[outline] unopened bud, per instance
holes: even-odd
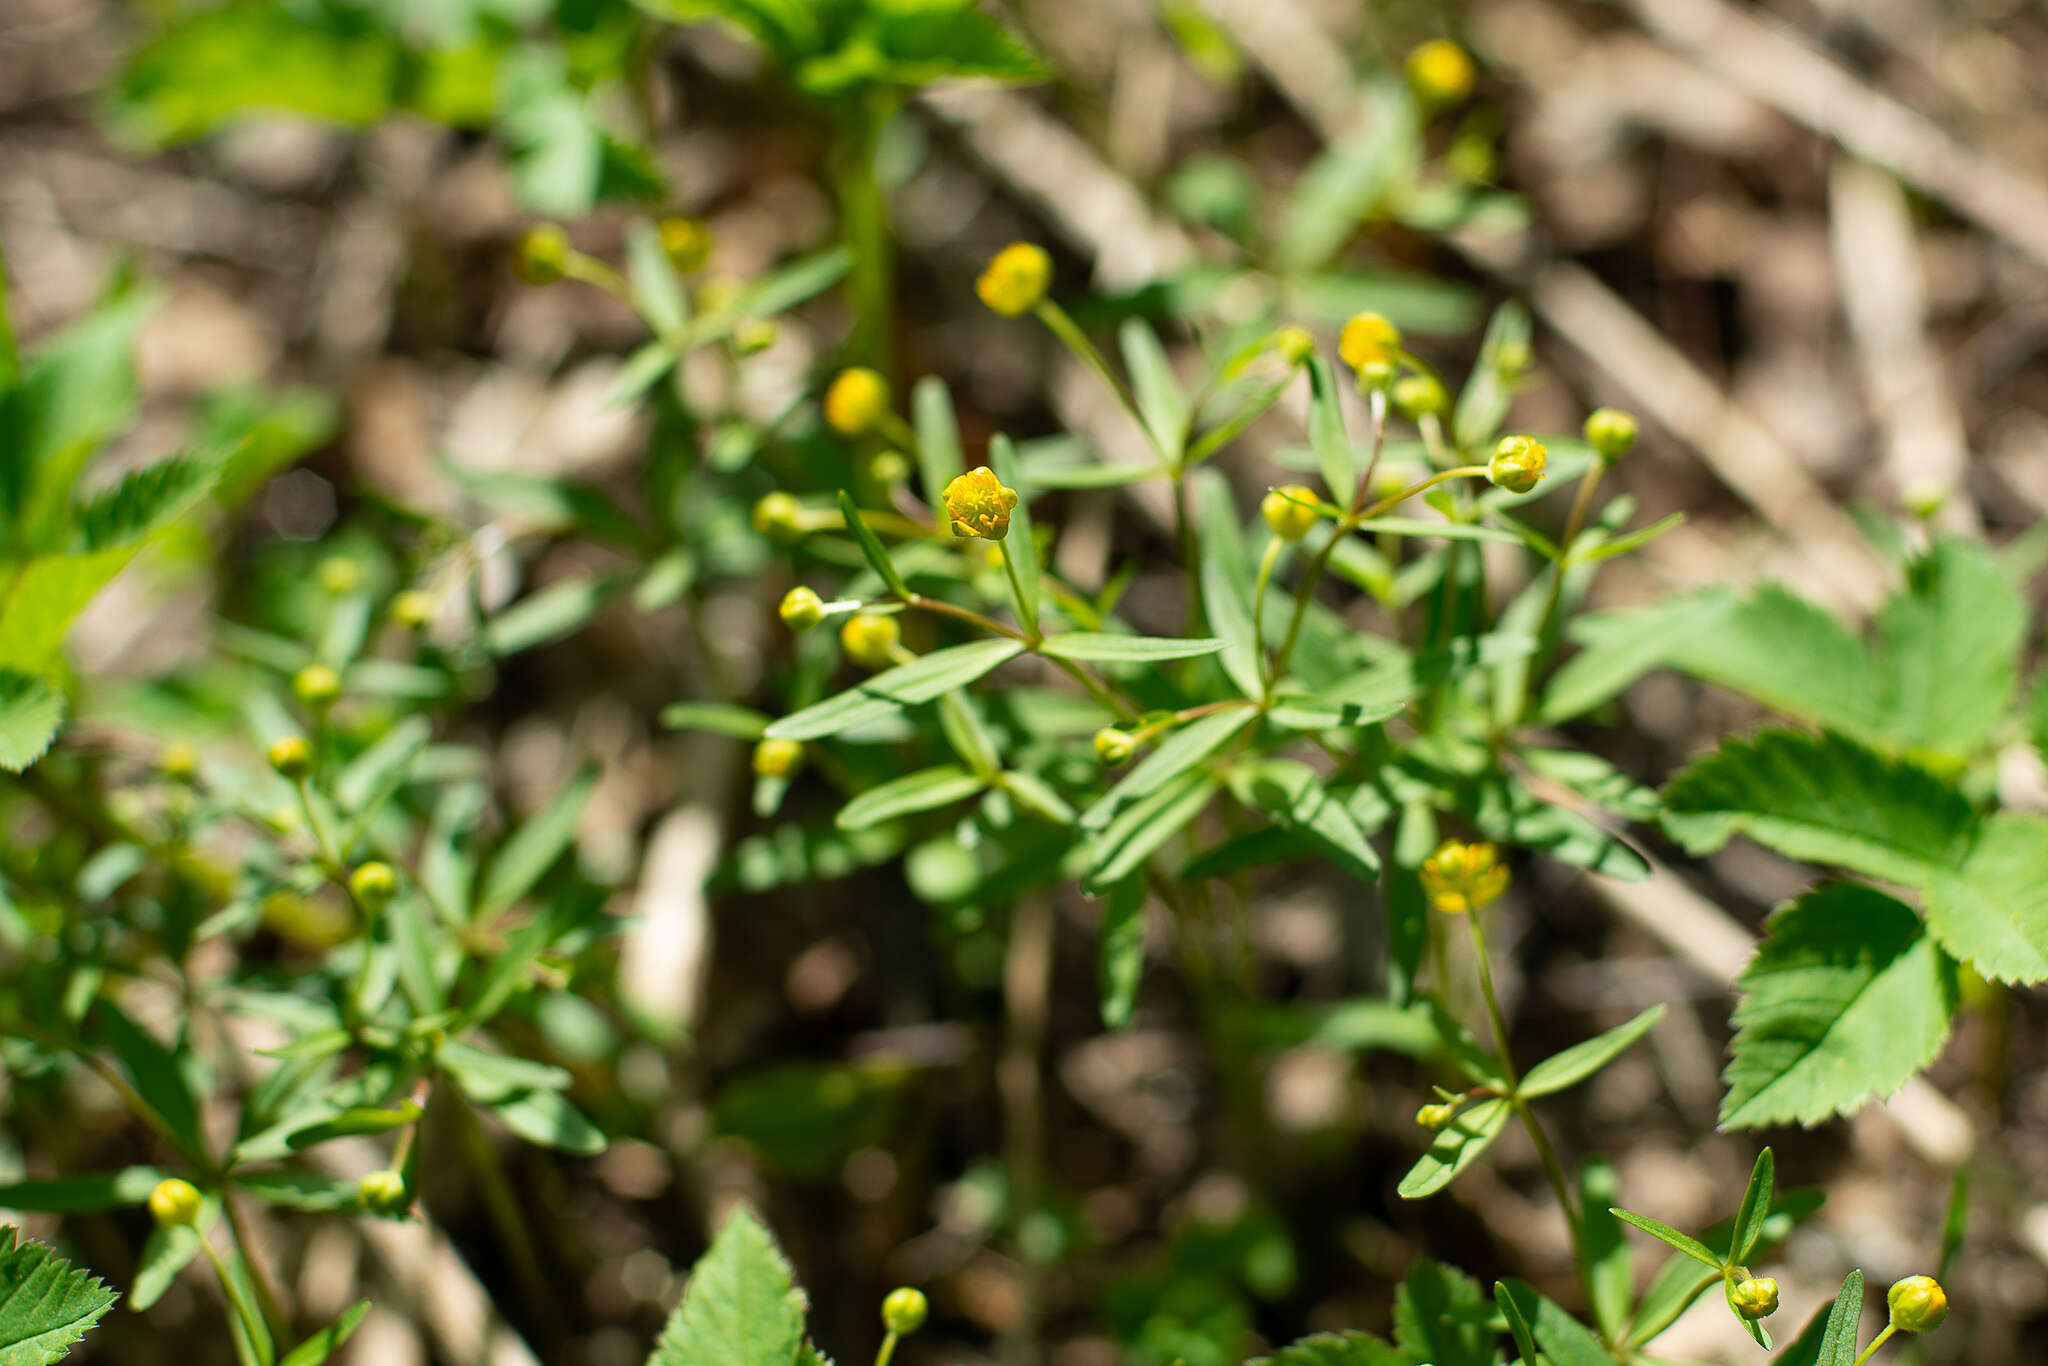
[[[367,1173],[359,1179],[356,1195],[357,1205],[368,1212],[384,1215],[402,1215],[411,1204],[411,1195],[400,1172],[389,1170],[379,1170]]]
[[[370,861],[359,866],[350,876],[348,884],[351,896],[367,910],[374,912],[389,904],[397,892],[397,877],[390,864],[380,861]]]
[[[801,742],[783,739],[762,739],[753,752],[752,767],[757,776],[772,778],[787,778],[793,775],[801,763],[804,751]]]
[[[1094,751],[1099,761],[1105,765],[1114,766],[1127,760],[1134,751],[1135,741],[1129,733],[1115,727],[1103,727],[1096,732],[1092,742]]]
[[[800,585],[789,590],[781,601],[778,611],[781,621],[793,631],[801,632],[812,629],[824,620],[825,614],[823,601],[815,591],[806,586]]]
[[[1314,527],[1320,517],[1317,498],[1313,489],[1303,485],[1287,485],[1269,491],[1261,501],[1261,514],[1274,534],[1287,541],[1298,540]]]
[[[1501,438],[1488,465],[1487,476],[1490,482],[1517,494],[1530,492],[1544,476],[1548,450],[1539,442],[1528,436],[1510,436]]]
[[[1900,1280],[1890,1287],[1887,1297],[1891,1323],[1901,1331],[1927,1333],[1938,1329],[1947,1316],[1949,1305],[1944,1290],[1934,1278],[1922,1274]]]
[[[147,1203],[153,1217],[160,1227],[190,1226],[197,1223],[202,1204],[202,1194],[190,1183],[180,1178],[168,1178],[157,1184],[150,1193]]]
[[[840,632],[841,644],[848,657],[861,666],[872,669],[885,669],[895,664],[895,654],[900,642],[900,627],[895,617],[872,613],[857,613],[846,621]]]
[[[1779,1306],[1779,1287],[1774,1278],[1746,1278],[1735,1284],[1730,1293],[1730,1301],[1745,1320],[1756,1321],[1775,1313]]]
[[[296,780],[303,777],[311,770],[312,754],[310,744],[301,736],[286,736],[275,741],[268,747],[267,758],[272,768],[286,778]]]
[[[514,256],[514,270],[521,280],[530,285],[547,285],[557,282],[564,276],[571,249],[565,232],[559,225],[548,223],[534,226],[522,237]]]
[[[881,1318],[888,1332],[902,1336],[913,1334],[923,1326],[928,1316],[928,1304],[926,1296],[916,1288],[900,1287],[889,1294],[882,1303]]]
[[[1588,414],[1583,427],[1584,436],[1604,461],[1611,463],[1628,453],[1638,438],[1638,424],[1633,415],[1613,407],[1601,407]]]
[[[292,684],[294,694],[306,706],[317,711],[325,709],[337,699],[341,691],[341,680],[338,672],[328,665],[316,663],[304,667],[295,675]]]

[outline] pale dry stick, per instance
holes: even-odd
[[[1923,268],[1904,193],[1893,176],[1867,164],[1840,156],[1831,170],[1829,186],[1830,235],[1841,297],[1870,408],[1887,433],[1887,468],[1897,489],[1905,493],[1928,487],[1960,490],[1969,458],[1964,429],[1940,359],[1928,340]],[[1967,534],[1982,527],[1974,505],[1967,497],[1948,497],[1935,520],[1943,529]]]
[[[1456,236],[1450,243],[1482,268],[1525,293],[1539,316],[1615,379],[1647,416],[1694,445],[1715,475],[1799,548],[1811,571],[1810,594],[1836,607],[1866,609],[1877,601],[1887,580],[1858,531],[1790,452],[1625,302],[1580,266],[1566,262],[1530,263],[1525,241]],[[1355,127],[1363,107],[1353,74],[1322,63],[1304,63],[1283,45],[1313,40],[1329,51],[1336,47],[1291,0],[1202,0],[1211,14],[1235,34],[1283,95],[1327,142],[1343,137]]]
[[[1628,6],[1650,32],[1742,90],[1862,158],[1883,166],[2027,255],[2038,264],[2048,268],[2048,187],[1965,145],[1911,107],[1866,86],[1800,34],[1716,0],[1629,0]]]

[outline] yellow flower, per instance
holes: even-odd
[[[1769,1316],[1778,1310],[1780,1299],[1779,1287],[1775,1279],[1767,1277],[1743,1279],[1732,1288],[1730,1299],[1737,1311],[1744,1319],[1753,1321]]]
[[[661,245],[673,266],[679,273],[688,274],[700,268],[708,256],[711,246],[711,236],[706,225],[696,219],[675,216],[662,219],[657,228]]]
[[[752,757],[752,768],[758,776],[772,778],[787,778],[794,774],[803,759],[804,751],[801,742],[784,739],[762,739],[757,745]]]
[[[1476,73],[1470,57],[1459,45],[1448,40],[1438,39],[1423,43],[1410,52],[1406,62],[1406,74],[1412,90],[1425,106],[1438,107],[1456,104],[1469,96],[1474,86]]]
[[[1944,1290],[1934,1278],[1918,1274],[1901,1280],[1889,1288],[1887,1300],[1891,1323],[1902,1331],[1921,1333],[1931,1332],[1938,1328],[1948,1315],[1948,1304]]]
[[[1445,842],[1423,863],[1420,878],[1431,907],[1441,912],[1455,914],[1475,911],[1497,899],[1508,886],[1508,870],[1499,864],[1496,849],[1490,844],[1467,844],[1454,840]]]
[[[190,1183],[178,1178],[168,1178],[156,1184],[146,1201],[156,1223],[165,1227],[193,1225],[198,1221],[202,1203],[201,1193]]]
[[[1638,424],[1632,414],[1610,407],[1600,407],[1586,417],[1583,429],[1585,437],[1605,461],[1611,463],[1627,453],[1633,446],[1638,436]]]
[[[1317,509],[1318,500],[1314,490],[1304,485],[1289,485],[1273,489],[1266,494],[1261,503],[1261,514],[1276,536],[1288,541],[1298,540],[1314,527],[1320,515]]]
[[[559,281],[565,273],[571,250],[566,233],[558,224],[544,223],[531,228],[521,239],[514,257],[515,274],[524,282],[533,285],[547,285]]]
[[[947,484],[942,499],[944,510],[956,535],[1002,541],[1008,534],[1011,510],[1017,506],[1020,497],[1016,491],[1005,486],[987,466],[981,466],[958,476]]]
[[[1539,442],[1529,436],[1509,436],[1501,439],[1488,465],[1487,474],[1489,481],[1514,493],[1527,493],[1544,477],[1548,450]]]
[[[895,653],[900,641],[900,627],[894,616],[869,613],[857,613],[846,621],[840,632],[841,644],[849,658],[859,665],[872,669],[883,669],[895,664]]]
[[[1357,371],[1362,383],[1377,384],[1390,380],[1400,357],[1401,333],[1389,319],[1377,312],[1362,312],[1347,320],[1340,334],[1339,352],[1343,361]]]
[[[1045,296],[1052,278],[1052,263],[1047,253],[1034,243],[1018,242],[1005,247],[992,258],[976,283],[977,294],[990,309],[1006,317],[1016,317],[1033,309]]]
[[[853,437],[861,435],[874,428],[890,408],[890,392],[886,380],[876,371],[863,367],[852,367],[841,372],[829,388],[824,400],[824,413],[827,423],[842,435]]]

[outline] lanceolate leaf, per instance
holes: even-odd
[[[1257,717],[1256,711],[1248,707],[1235,707],[1196,719],[1172,731],[1154,752],[1134,767],[1081,817],[1084,829],[1101,830],[1131,803],[1167,783],[1214,754]]]
[[[1553,1366],[1611,1366],[1612,1358],[1592,1333],[1558,1305],[1519,1281],[1504,1282],[1504,1302],[1512,1306],[1515,1316],[1528,1325],[1539,1347]]]
[[[31,1241],[17,1245],[15,1229],[0,1229],[0,1366],[50,1366],[67,1355],[69,1348],[93,1327],[118,1298],[115,1293],[91,1275],[69,1264],[46,1246]]]
[[[876,675],[859,686],[770,724],[765,734],[770,738],[807,740],[820,738],[894,714],[906,705],[927,701],[974,681],[1024,650],[1024,642],[1003,636],[945,648]]]
[[[1131,1020],[1143,967],[1145,879],[1133,876],[1116,885],[1106,902],[1100,934],[1101,1011],[1105,1027],[1122,1030]]]
[[[1189,658],[1216,653],[1225,648],[1224,640],[1204,637],[1181,639],[1076,632],[1049,637],[1040,646],[1041,652],[1053,656],[1092,662],[1146,662]]]
[[[1789,1122],[1811,1125],[1894,1091],[1936,1055],[1947,1035],[1956,993],[1954,964],[1938,950],[1913,909],[1865,885],[1841,882],[1822,885],[1773,914],[1764,940],[1740,979],[1731,1062],[1723,1075],[1728,1087],[1719,1119],[1723,1127],[1750,1127]]]
[[[1095,858],[1084,882],[1084,889],[1093,895],[1139,869],[1147,858],[1202,812],[1221,784],[1214,774],[1187,771],[1128,806],[1095,840]]]
[[[1693,853],[1716,849],[1739,831],[1790,857],[1841,867],[1907,885],[1924,886],[1941,870],[1958,868],[1968,848],[1974,819],[1971,808],[1955,790],[1912,763],[1887,759],[1844,737],[1769,730],[1748,741],[1731,741],[1681,774],[1666,791],[1665,826]]]
[[[1665,1007],[1660,1004],[1643,1011],[1627,1023],[1571,1047],[1535,1065],[1524,1077],[1519,1090],[1524,1097],[1541,1096],[1568,1088],[1596,1073],[1655,1026],[1665,1013]]]
[[[841,829],[854,830],[918,812],[954,803],[980,792],[986,784],[985,778],[954,765],[945,765],[928,769],[886,782],[859,794],[838,813],[836,823]]]
[[[707,1253],[694,1267],[680,1304],[670,1317],[647,1366],[790,1366],[803,1337],[806,1302],[803,1292],[793,1287],[790,1268],[766,1231],[742,1208],[731,1214]]]
[[[1491,1097],[1461,1110],[1451,1123],[1438,1132],[1430,1147],[1399,1184],[1399,1195],[1409,1199],[1423,1198],[1441,1190],[1485,1151],[1500,1134],[1512,1112],[1507,1100]]]
[[[1657,1238],[1713,1272],[1719,1272],[1724,1265],[1723,1260],[1701,1242],[1657,1220],[1619,1208],[1613,1208],[1609,1212],[1621,1220]]]
[[[530,891],[571,842],[584,807],[596,785],[599,773],[593,767],[577,775],[548,805],[518,828],[495,854],[486,869],[477,911],[487,916],[511,906]]]
[[[1772,1205],[1775,1183],[1775,1162],[1772,1150],[1767,1146],[1757,1156],[1733,1230],[1730,1251],[1730,1260],[1738,1265],[1747,1263],[1762,1237],[1763,1225]]]
[[[1852,1366],[1857,1355],[1864,1284],[1863,1272],[1856,1270],[1847,1277],[1832,1307],[1814,1366]]]
[[[854,537],[864,557],[891,592],[904,599],[911,596],[908,586],[880,540],[866,522],[850,494],[843,489],[838,492],[838,502],[846,527]]]

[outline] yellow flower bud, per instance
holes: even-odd
[[[802,585],[789,589],[779,605],[779,615],[783,623],[793,631],[808,631],[821,623],[825,616],[824,602],[814,590]]]
[[[1449,1124],[1455,1116],[1455,1108],[1447,1104],[1429,1104],[1421,1107],[1416,1114],[1416,1123],[1426,1130],[1433,1132],[1441,1130]]]
[[[1375,312],[1362,312],[1348,319],[1340,333],[1339,352],[1343,361],[1357,371],[1362,385],[1382,385],[1392,378],[1400,357],[1401,335],[1393,323],[1382,314]]]
[[[409,589],[394,595],[389,608],[389,615],[396,624],[408,630],[419,630],[429,623],[435,612],[435,602],[431,595],[421,590]]]
[[[310,744],[301,736],[286,736],[275,741],[268,748],[267,757],[272,768],[286,778],[296,780],[303,777],[311,770],[312,754]]]
[[[1473,63],[1467,53],[1457,44],[1444,38],[1423,43],[1411,51],[1406,61],[1407,79],[1419,102],[1431,108],[1453,105],[1466,99],[1472,92],[1476,75]]]
[[[1735,1284],[1730,1292],[1730,1301],[1745,1320],[1755,1321],[1777,1312],[1780,1300],[1778,1283],[1772,1277],[1744,1279]]]
[[[900,626],[894,616],[857,612],[841,628],[840,639],[847,656],[859,665],[872,669],[883,669],[895,664],[894,653],[900,643]]]
[[[763,739],[757,745],[752,756],[752,768],[758,776],[770,778],[787,778],[793,775],[801,763],[804,751],[801,742],[783,739]]]
[[[758,499],[751,512],[751,524],[756,531],[780,543],[795,540],[803,531],[803,508],[795,497],[785,492],[773,492]]]
[[[711,235],[705,223],[679,215],[663,218],[656,226],[661,246],[676,271],[682,274],[689,274],[699,269],[708,257],[711,246]]]
[[[1303,485],[1289,485],[1270,490],[1261,501],[1261,514],[1275,535],[1286,541],[1298,540],[1314,527],[1320,517],[1317,505],[1319,501],[1313,489]]]
[[[356,1199],[358,1206],[368,1212],[384,1215],[400,1215],[406,1212],[411,1203],[411,1195],[401,1174],[391,1170],[379,1170],[367,1173],[360,1178],[357,1186]]]
[[[348,885],[351,895],[366,911],[374,912],[389,904],[396,894],[397,880],[395,872],[389,864],[381,861],[370,861],[359,866],[350,876]]]
[[[1008,535],[1011,511],[1020,500],[1017,491],[1004,486],[989,467],[981,466],[954,478],[945,488],[941,501],[955,535],[1001,541]]]
[[[1583,429],[1586,439],[1606,462],[1611,463],[1628,453],[1638,437],[1638,423],[1630,413],[1610,407],[1600,407],[1586,417]]]
[[[827,423],[836,431],[848,437],[857,437],[871,430],[890,409],[890,394],[886,380],[876,371],[863,367],[853,367],[840,372],[824,396],[823,409]]]
[[[1433,375],[1419,373],[1404,376],[1395,382],[1390,391],[1390,398],[1396,410],[1411,421],[1419,420],[1423,415],[1445,413],[1449,408],[1449,397],[1442,383]]]
[[[337,699],[341,691],[341,679],[336,670],[324,664],[316,663],[305,666],[294,676],[292,684],[293,692],[302,703],[315,710],[323,710]]]
[[[1891,1286],[1887,1295],[1890,1322],[1901,1331],[1920,1333],[1931,1332],[1939,1328],[1947,1316],[1949,1305],[1944,1290],[1934,1278],[1922,1274],[1900,1280]]]
[[[335,555],[324,558],[318,567],[318,578],[323,589],[330,594],[339,596],[353,591],[361,583],[361,567],[355,560],[347,556]]]
[[[735,348],[742,356],[756,355],[773,347],[780,336],[779,324],[771,319],[750,319],[736,326],[732,335]]]
[[[890,449],[876,452],[869,461],[867,473],[874,482],[886,486],[892,486],[903,482],[908,478],[912,468],[910,460],[903,452]]]
[[[1431,906],[1438,911],[1453,914],[1475,911],[1496,900],[1508,886],[1508,870],[1499,864],[1496,850],[1490,843],[1468,844],[1453,840],[1444,842],[1422,865],[1420,879]]]
[[[1115,727],[1103,727],[1096,732],[1092,741],[1095,754],[1101,763],[1108,766],[1113,766],[1126,761],[1135,750],[1135,740],[1129,733]]]
[[[1950,492],[1949,485],[1939,481],[1920,481],[1903,490],[1901,499],[1903,508],[1916,518],[1924,521],[1935,517],[1946,503]]]
[[[1488,465],[1487,474],[1489,481],[1514,493],[1528,493],[1544,476],[1548,450],[1539,442],[1527,436],[1508,436],[1500,440]]]
[[[925,1295],[914,1288],[902,1287],[891,1292],[884,1300],[881,1311],[882,1320],[888,1332],[901,1336],[913,1334],[923,1326],[928,1316],[928,1303]]]
[[[177,1178],[168,1178],[157,1184],[148,1197],[148,1207],[157,1224],[163,1227],[190,1226],[197,1223],[202,1204],[202,1195],[190,1182]]]
[[[977,294],[987,307],[1004,316],[1015,317],[1031,310],[1044,298],[1052,278],[1052,263],[1048,253],[1033,243],[1018,242],[1005,247],[992,258],[976,283]]]
[[[157,771],[166,779],[180,783],[190,783],[196,778],[201,755],[196,747],[188,742],[179,741],[166,744],[157,755]]]
[[[1307,328],[1296,325],[1288,325],[1277,330],[1272,336],[1271,346],[1282,355],[1291,366],[1304,366],[1314,357],[1317,348],[1314,336]]]
[[[558,224],[546,223],[537,225],[527,231],[521,239],[514,257],[514,269],[519,278],[527,284],[543,286],[557,282],[564,276],[571,249],[566,233]]]

